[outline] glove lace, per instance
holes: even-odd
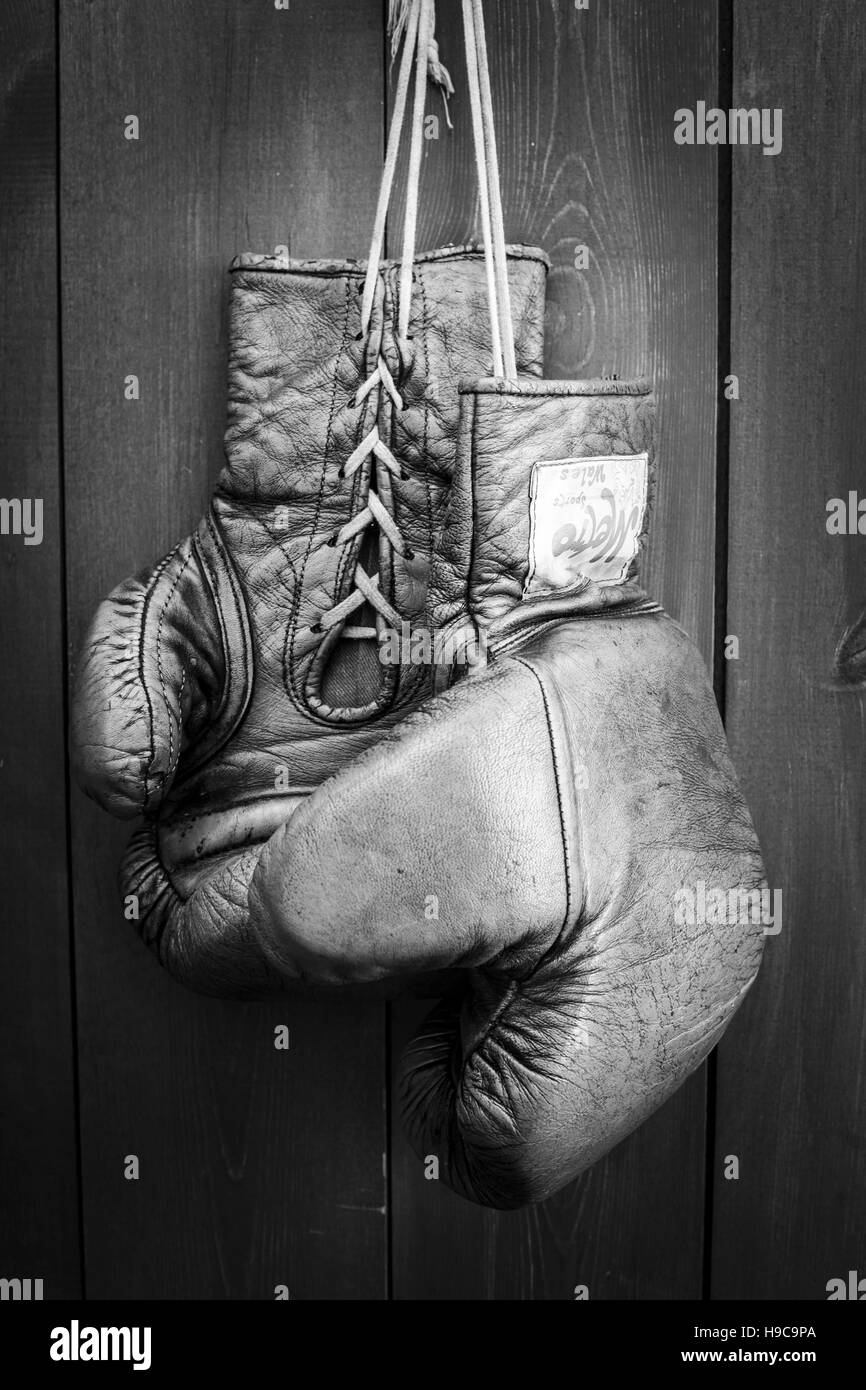
[[[372,524],[376,524],[387,538],[392,548],[405,560],[414,559],[414,553],[404,540],[394,518],[385,507],[379,496],[380,478],[383,472],[399,479],[404,477],[399,461],[381,438],[375,424],[346,461],[340,471],[343,478],[350,478],[371,456],[373,471],[365,506],[328,541],[332,545],[343,545],[353,540]],[[403,620],[400,614],[381,593],[378,574],[369,575],[358,561],[353,574],[353,591],[342,600],[320,616],[313,630],[326,631],[341,623],[367,601],[377,613],[377,626],[346,625],[342,637],[353,639],[370,639],[381,635],[385,623],[398,630]],[[374,389],[387,391],[397,409],[403,409],[403,402],[384,359],[380,354],[376,367],[354,397],[354,404],[359,406]]]
[[[399,286],[397,336],[402,343],[408,340],[417,220],[417,209],[423,139],[424,106],[428,65],[437,65],[433,77],[446,90],[451,85],[449,76],[439,61],[434,36],[435,13],[433,0],[399,0],[391,9],[391,28],[396,46],[404,35],[404,45],[361,305],[361,336],[368,334],[384,239],[385,223],[393,182],[413,63],[415,78],[405,215]],[[373,471],[365,507],[331,538],[330,544],[346,544],[374,522],[404,561],[413,559],[413,553],[403,540],[396,522],[377,495],[383,471],[402,479],[402,468],[374,426],[345,462],[340,474],[347,479],[372,455]],[[404,619],[381,592],[378,574],[370,576],[359,562],[355,567],[353,592],[322,615],[312,631],[328,631],[368,601],[376,613],[376,628],[350,624],[343,629],[343,637],[360,639],[383,636],[386,623],[399,630]],[[380,352],[376,367],[354,397],[357,406],[374,390],[386,391],[399,411],[404,405],[385,361]]]

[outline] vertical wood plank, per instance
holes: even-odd
[[[45,1299],[79,1296],[80,1266],[66,841],[67,821],[64,733],[64,647],[57,333],[55,23],[52,0],[12,0],[0,10],[0,69],[2,73],[0,160],[0,260],[3,264],[0,351],[0,435],[4,443],[0,488],[4,503],[4,530],[16,524],[5,512],[6,501],[41,500],[42,543],[26,544],[23,534],[0,534],[3,600],[0,617],[3,674],[0,689],[0,793],[3,809],[3,853],[0,857],[0,900],[4,905],[0,969],[0,1092],[2,1096],[0,1277],[42,1279]]]
[[[717,0],[669,0],[656,4],[595,4],[578,11],[570,0],[533,0],[521,5],[486,6],[507,237],[544,246],[554,261],[548,292],[546,376],[651,375],[659,401],[660,479],[645,581],[651,592],[694,634],[709,664],[713,641],[715,496],[717,166],[713,151],[674,144],[674,110],[717,91]],[[395,1298],[570,1299],[576,1284],[588,1285],[591,1298],[693,1298],[701,1295],[705,1086],[703,1069],[655,1116],[606,1160],[545,1206],[509,1214],[484,1213],[425,1180],[422,1166],[397,1133],[394,1153]],[[421,246],[480,236],[458,0],[440,0],[437,8],[439,49],[459,88],[451,104],[455,130],[427,142],[422,187]],[[395,1007],[395,1044],[410,1034],[424,1009],[416,1004]],[[589,269],[575,269],[575,251],[589,248]]]
[[[862,381],[866,347],[863,228],[866,173],[862,128],[866,14],[857,0],[791,6],[780,0],[735,0],[734,105],[783,110],[783,152],[766,158],[759,149],[733,149],[733,256],[732,369],[740,378],[741,399],[731,406],[729,631],[740,638],[740,660],[728,663],[728,729],[766,857],[770,886],[783,892],[782,932],[768,939],[763,973],[737,1027],[719,1049],[713,1297],[825,1299],[828,1280],[866,1273],[866,1145],[864,893],[864,685],[843,685],[833,667],[836,644],[866,606],[866,541],[862,535],[828,535],[827,500],[866,495],[866,401]],[[723,1178],[725,1155],[740,1158],[739,1180]]]
[[[126,574],[153,563],[197,523],[221,461],[225,414],[227,266],[234,253],[288,244],[293,256],[363,255],[372,221],[381,155],[383,68],[381,7],[377,0],[296,0],[284,11],[267,2],[100,0],[61,8],[65,403],[68,486],[70,630],[76,650],[97,601]],[[91,1297],[273,1298],[276,1285],[287,1285],[292,1299],[382,1298],[386,1289],[384,1014],[382,1006],[236,1005],[195,998],[162,974],[122,917],[114,877],[129,827],[120,827],[76,794],[73,833],[74,887],[80,969],[81,1069],[88,1291]],[[274,1026],[290,1025],[291,1050],[274,1050]],[[124,401],[126,375],[140,376],[141,400]],[[139,1156],[140,1180],[124,1180],[124,1156]],[[140,139],[123,138],[127,115],[139,117]]]

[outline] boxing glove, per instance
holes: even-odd
[[[316,791],[266,845],[252,878],[253,916],[263,949],[281,973],[309,981],[373,981],[408,972],[459,968],[465,974],[465,998],[438,1005],[403,1058],[401,1094],[408,1134],[419,1154],[439,1156],[441,1177],[464,1196],[500,1208],[546,1198],[601,1156],[666,1100],[712,1049],[755,977],[763,945],[758,895],[764,884],[759,845],[738,787],[704,664],[688,635],[640,589],[635,568],[651,502],[654,459],[651,398],[644,383],[498,382],[464,386],[455,483],[429,587],[428,623],[487,657],[438,670],[438,693]]]
[[[398,335],[398,266],[385,261],[376,280],[368,329],[360,333],[364,263],[295,261],[243,255],[233,264],[226,458],[210,511],[196,531],[152,571],[121,584],[97,612],[77,670],[73,725],[73,761],[80,784],[106,809],[122,817],[145,816],[123,864],[123,893],[143,938],[177,979],[201,991],[243,997],[267,996],[287,986],[263,955],[249,925],[247,891],[262,846],[312,789],[369,745],[424,698],[429,673],[379,660],[390,630],[423,616],[431,559],[448,495],[456,450],[459,376],[491,360],[483,255],[471,248],[448,248],[416,259],[408,337]],[[532,249],[510,248],[509,264],[521,372],[541,372],[546,257]]]

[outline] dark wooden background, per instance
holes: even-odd
[[[661,482],[647,581],[657,596],[693,633],[715,675],[732,746],[785,914],[757,985],[715,1057],[640,1131],[555,1200],[515,1214],[487,1213],[428,1181],[393,1120],[391,1068],[420,1006],[238,1006],[192,997],[159,971],[121,915],[114,878],[126,834],[68,784],[65,747],[68,674],[95,603],[126,574],[151,563],[196,524],[220,463],[225,410],[226,268],[234,252],[288,245],[294,257],[366,255],[382,155],[390,79],[380,0],[186,0],[6,0],[0,13],[3,337],[0,352],[2,495],[44,498],[45,539],[39,548],[0,536],[2,576],[0,1089],[2,1093],[0,1276],[43,1277],[46,1296],[268,1299],[284,1284],[294,1299],[571,1299],[583,1283],[593,1299],[824,1298],[828,1279],[866,1268],[864,692],[834,675],[835,645],[866,604],[866,538],[827,536],[826,500],[866,488],[863,122],[866,14],[858,0],[590,0],[502,0],[487,13],[509,238],[542,244],[551,256],[547,375],[651,374],[660,396]],[[451,130],[425,144],[420,241],[427,248],[477,233],[458,0],[438,2],[439,45],[457,85]],[[700,101],[784,109],[783,153],[676,146],[673,111]],[[290,1051],[273,1049],[273,1027],[290,1025]],[[722,399],[726,373],[739,376],[740,400]],[[739,636],[739,660],[721,659],[726,634]],[[123,399],[127,375],[140,377],[141,400]],[[726,1155],[740,1158],[739,1180],[723,1178]],[[140,118],[140,139],[123,138],[129,114]],[[139,1158],[139,1181],[123,1178],[129,1154]],[[590,248],[590,269],[573,267],[579,245]]]

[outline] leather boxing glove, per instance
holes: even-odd
[[[74,763],[81,786],[114,815],[146,817],[123,863],[123,893],[137,898],[139,932],[175,977],[201,991],[253,998],[284,989],[286,981],[269,965],[249,928],[247,891],[262,845],[312,789],[376,740],[425,697],[428,672],[382,663],[380,650],[391,629],[423,615],[435,539],[447,501],[456,450],[459,376],[491,360],[483,255],[456,246],[416,258],[408,338],[397,335],[398,266],[384,261],[375,285],[368,329],[360,332],[365,263],[292,261],[243,255],[233,265],[226,460],[209,513],[196,531],[152,571],[122,584],[98,610],[79,663],[73,725]],[[521,372],[541,372],[546,259],[541,252],[511,247],[509,262]]]
[[[501,1208],[545,1198],[599,1158],[669,1097],[716,1043],[756,974],[763,945],[756,893],[764,884],[759,845],[738,787],[706,670],[687,633],[644,595],[636,580],[636,557],[646,524],[654,466],[651,399],[644,384],[497,381],[462,387],[461,433],[449,517],[430,580],[429,622],[461,643],[485,643],[488,661],[427,702],[319,789],[268,841],[252,879],[253,917],[264,948],[281,973],[311,981],[373,981],[408,972],[461,967],[467,980],[464,1000],[437,1006],[404,1057],[401,1086],[406,1125],[419,1154],[438,1154],[442,1178],[466,1197]],[[701,902],[726,903],[725,921],[702,921]]]

